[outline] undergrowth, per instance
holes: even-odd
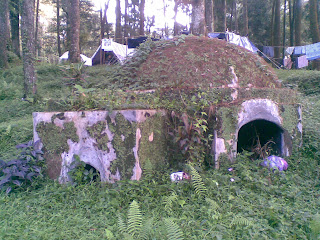
[[[302,99],[304,123],[304,146],[287,160],[290,168],[285,172],[272,172],[260,166],[258,161],[252,161],[246,153],[238,156],[237,163],[233,165],[222,162],[219,170],[210,169],[205,171],[195,163],[203,163],[203,159],[197,160],[195,152],[190,151],[184,156],[193,162],[189,170],[193,180],[186,180],[176,183],[170,181],[170,173],[179,169],[146,174],[141,181],[120,181],[113,184],[103,184],[95,182],[74,185],[61,185],[54,181],[45,178],[30,184],[26,189],[19,189],[8,194],[0,193],[0,239],[163,239],[319,239],[320,230],[319,201],[320,129],[318,117],[320,113],[320,103],[316,92]],[[105,109],[112,108],[118,104],[134,104],[118,91],[102,90],[98,87],[117,86],[107,77],[98,84],[99,80],[107,73],[100,71],[104,67],[85,69],[86,83],[81,81],[75,89],[69,89],[65,87],[69,77],[56,66],[38,66],[39,88],[42,100],[36,104],[21,100],[22,67],[16,66],[0,73],[0,159],[10,160],[17,155],[14,145],[32,139],[32,112],[47,109],[49,100],[59,98],[61,107],[73,106],[77,109],[84,108],[84,104],[95,107],[100,106],[100,94],[108,95],[108,101],[114,101],[112,106],[105,103]],[[198,139],[197,132],[206,128],[206,122],[197,122],[202,119],[197,115],[189,115],[193,117],[184,120],[181,115],[178,125],[187,132],[179,140],[184,141]],[[181,145],[187,150],[194,145]],[[157,96],[152,95],[153,101],[158,101]],[[205,145],[198,145],[200,150]],[[148,98],[144,104],[148,105]]]

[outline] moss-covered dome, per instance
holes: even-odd
[[[222,40],[199,37],[181,37],[177,39],[155,42],[141,48],[142,51],[148,52],[148,54],[137,54],[129,61],[135,63],[134,70],[130,72],[130,77],[124,77],[148,89],[158,87],[180,87],[184,88],[205,87],[233,87],[236,81],[237,87],[243,88],[250,87],[261,88],[270,87],[274,88],[280,86],[278,79],[272,68],[259,56],[243,48]],[[132,70],[130,63],[125,69]]]

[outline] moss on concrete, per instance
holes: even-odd
[[[118,113],[115,118],[115,122],[113,123],[108,115],[107,120],[108,126],[111,131],[114,135],[112,141],[112,145],[115,150],[117,158],[111,162],[110,172],[115,175],[118,169],[120,173],[121,179],[130,179],[133,173],[133,168],[135,164],[135,159],[133,149],[135,145],[135,132],[136,128],[135,124],[130,122],[131,121],[126,120],[122,114]]]
[[[62,158],[61,160],[61,153],[68,152],[69,148],[67,141],[69,138],[74,142],[78,142],[79,140],[76,129],[73,122],[64,123],[63,128],[57,126],[53,123],[40,122],[36,127],[36,130],[44,146],[45,154],[44,156],[46,160],[47,166],[47,173],[50,178],[56,178],[60,175]]]
[[[79,140],[79,136],[77,135],[77,131],[75,127],[73,122],[64,123],[63,128],[57,126],[53,123],[49,123],[41,122],[37,125],[36,130],[46,150],[47,151],[51,153],[60,153],[67,152],[69,148],[68,143],[67,145],[67,140],[70,139],[74,142],[78,142]]]
[[[106,128],[106,122],[104,121],[100,121],[90,126],[89,125],[86,129],[91,137],[95,139],[96,143],[95,145],[99,150],[108,151],[109,151],[107,144],[109,141],[109,139],[107,133],[105,132]]]
[[[143,169],[147,165],[151,163],[154,170],[164,165],[166,160],[167,154],[167,145],[164,128],[165,130],[166,128],[163,114],[156,114],[148,119],[144,122],[138,124],[138,126],[141,130],[140,148],[138,152],[141,166]]]

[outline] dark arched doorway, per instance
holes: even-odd
[[[282,155],[283,151],[283,133],[284,133],[283,129],[276,124],[272,122],[261,119],[257,119],[259,120],[254,120],[242,126],[238,132],[237,151],[239,154],[245,150],[253,153],[252,157],[257,158],[264,158],[269,155],[273,154],[274,155]]]

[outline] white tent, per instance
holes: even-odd
[[[82,54],[80,54],[81,60],[83,63],[84,61],[84,65],[88,66],[92,66],[92,62],[91,58],[88,57]],[[59,56],[59,62],[67,61],[69,57],[69,51],[65,52],[60,58]]]
[[[131,54],[136,50],[132,49],[129,49],[127,45],[120,44],[115,42],[110,39],[103,39],[101,44],[91,58],[92,64],[93,65],[100,64],[106,64],[104,63],[112,64],[118,62],[122,64],[127,57],[127,56]],[[101,52],[105,53],[100,57]],[[100,58],[102,58],[102,63],[100,62],[101,60]]]

